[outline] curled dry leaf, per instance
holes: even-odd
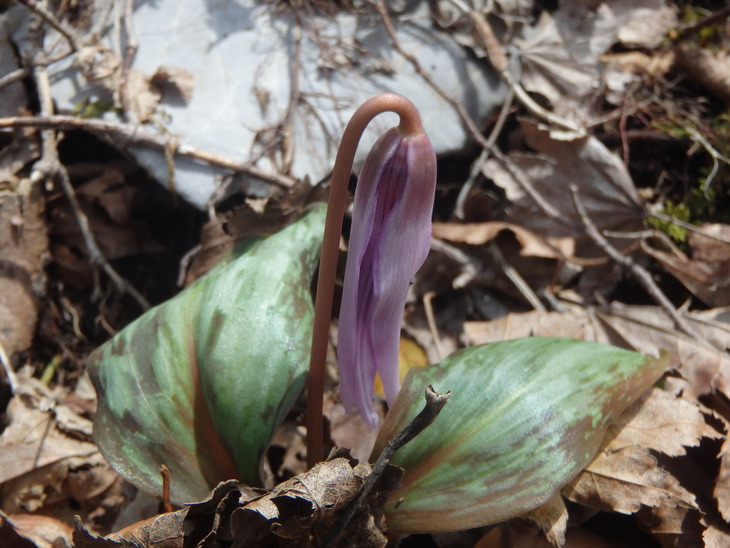
[[[186,103],[192,99],[194,87],[194,75],[189,71],[183,68],[168,66],[160,66],[152,77],[152,82],[156,85],[162,88],[164,93],[172,92]]]
[[[340,450],[336,454],[344,455],[318,464],[308,471],[278,485],[270,492],[247,503],[233,512],[230,519],[231,531],[236,548],[258,547],[271,538],[272,533],[280,539],[298,539],[297,546],[317,546],[316,539],[328,533],[341,513],[358,493],[371,472],[369,463],[358,463],[349,457],[349,452]],[[381,525],[379,515],[373,516],[366,505],[348,525],[346,545],[366,548],[385,547],[386,541],[380,530]],[[389,465],[387,471],[380,479],[376,488],[379,492],[391,492],[399,488],[402,470]]]
[[[46,516],[29,514],[19,514],[7,516],[0,510],[0,540],[3,546],[15,548],[63,548],[71,546],[71,530],[69,526],[55,519]]]
[[[189,509],[185,508],[177,511],[158,515],[142,521],[102,538],[87,531],[78,517],[75,519],[73,536],[74,544],[77,548],[121,548],[142,546],[152,548],[183,548],[185,537],[183,526],[184,521]]]
[[[568,512],[562,497],[560,493],[556,493],[550,500],[526,514],[523,517],[532,521],[538,524],[549,542],[554,546],[561,546],[565,545],[565,538],[568,519]]]
[[[498,222],[485,222],[483,223],[433,223],[432,232],[434,237],[453,242],[465,243],[471,245],[482,245],[493,240],[503,231],[509,231],[514,234],[521,246],[521,255],[528,256],[560,259],[574,255],[574,247],[572,238],[551,238],[545,239],[517,224]]]
[[[643,508],[637,515],[640,525],[646,530],[651,532],[652,536],[664,547],[683,548],[701,548],[708,545],[703,544],[702,540],[703,534],[706,530],[702,520],[701,512],[694,508],[666,506],[652,507]]]
[[[530,91],[540,93],[549,99],[557,113],[568,117],[586,116],[587,97],[594,93],[602,74],[601,55],[607,51],[617,42],[651,48],[659,44],[668,30],[676,24],[675,10],[665,4],[664,0],[643,0],[635,2],[563,3],[552,15],[544,12],[535,28],[525,33],[525,37],[514,41],[520,50],[522,61],[522,77],[525,88]]]

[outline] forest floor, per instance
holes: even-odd
[[[615,424],[623,425],[621,446],[605,444],[590,465],[564,489],[557,512],[466,531],[390,539],[390,546],[536,547],[564,543],[567,547],[730,546],[730,226],[730,11],[724,2],[647,2],[648,19],[673,18],[654,40],[617,39],[593,59],[555,65],[540,47],[550,45],[548,20],[561,17],[558,7],[530,3],[527,19],[545,33],[524,48],[524,81],[513,86],[503,110],[486,115],[467,149],[440,158],[431,253],[411,287],[402,333],[401,370],[434,362],[463,347],[528,336],[557,336],[604,342],[651,355],[670,353],[670,372]],[[326,186],[301,181],[264,199],[235,193],[201,211],[158,184],[113,137],[101,136],[79,116],[77,129],[62,120],[41,121],[51,115],[37,67],[23,66],[21,105],[0,72],[0,103],[17,105],[15,114],[2,110],[0,140],[0,475],[0,546],[57,547],[75,543],[79,546],[124,546],[124,539],[138,539],[140,546],[183,546],[183,529],[201,538],[220,525],[212,517],[225,492],[196,507],[194,518],[173,508],[170,521],[143,522],[164,510],[158,499],[135,489],[104,460],[91,433],[98,400],[86,369],[87,356],[151,307],[163,303],[204,274],[237,240],[281,227],[327,192]],[[267,487],[307,471],[303,419],[305,396],[300,396],[266,454]],[[376,436],[339,404],[336,367],[330,367],[325,405],[331,445],[347,446],[357,458],[367,458]],[[462,45],[480,54],[490,42],[479,23],[502,17],[472,18],[472,33],[454,26]],[[564,83],[590,79],[586,95],[570,95]],[[280,2],[310,15],[322,2]],[[269,540],[259,545],[311,546],[308,539]],[[200,546],[228,546],[235,541],[219,534]],[[480,58],[499,67],[499,47]],[[98,537],[133,526],[104,544]],[[23,2],[30,12],[41,13],[34,2]]]

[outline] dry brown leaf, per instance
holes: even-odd
[[[17,531],[13,525],[0,510],[0,545],[15,548],[38,548],[37,544]]]
[[[152,77],[152,83],[162,88],[166,99],[181,99],[186,103],[192,99],[194,87],[194,75],[189,71],[183,68],[166,66],[160,66]],[[173,97],[166,97],[170,91]]]
[[[471,245],[481,245],[493,240],[504,230],[512,232],[521,246],[521,255],[539,257],[560,259],[573,256],[574,252],[571,238],[544,239],[519,225],[500,222],[486,222],[461,224],[453,223],[433,223],[432,232],[434,237],[453,242],[465,243]]]
[[[358,413],[347,413],[342,404],[326,397],[324,404],[324,415],[330,423],[330,436],[336,446],[349,448],[354,458],[363,461],[367,461],[377,438],[377,431],[368,427]],[[378,414],[381,424],[385,414],[382,403],[378,399],[373,407]]]
[[[131,69],[126,72],[126,80],[123,76],[123,64],[114,52],[97,40],[92,43],[86,45],[77,52],[76,61],[79,69],[86,78],[107,91],[114,97],[117,104],[121,94],[121,85],[125,86],[124,94],[127,98],[130,112],[138,122],[144,122],[149,119],[161,98],[161,93],[152,83],[152,79],[137,70]]]
[[[642,249],[661,263],[664,268],[676,278],[705,304],[711,307],[720,307],[730,305],[730,250],[730,244],[720,241],[696,232],[690,232],[688,243],[690,247],[692,258],[688,257],[667,240],[668,251],[658,249],[646,242],[642,241]],[[718,236],[730,239],[730,225],[713,224],[715,225],[704,225],[705,230]]]
[[[340,513],[357,494],[371,471],[369,463],[356,464],[349,456],[335,458],[318,464],[308,471],[278,485],[272,491],[245,504],[231,513],[230,525],[236,548],[258,546],[273,533],[276,537],[286,539],[300,539],[300,546],[311,546],[311,538],[328,533]],[[365,506],[359,519],[353,518],[347,530],[347,544],[364,547],[384,547],[387,541]],[[390,466],[379,483],[382,490],[390,491],[400,488],[401,470]]]
[[[680,314],[691,326],[697,332],[706,339],[707,343],[699,342],[677,330],[669,316],[661,308],[649,306],[631,306],[614,303],[607,311],[596,310],[595,317],[599,320],[609,342],[622,346],[628,346],[646,354],[655,354],[662,349],[668,351],[671,357],[670,365],[677,368],[689,384],[684,392],[685,397],[692,399],[718,390],[727,396],[730,392],[730,355],[726,351],[730,337],[730,324],[720,318],[725,309],[716,309],[699,313],[684,313]]]
[[[64,407],[59,401],[59,397],[37,380],[21,372],[18,376],[16,393],[9,403],[6,414],[9,424],[0,437],[0,483],[2,490],[2,509],[9,513],[32,512],[42,507],[51,498],[58,499],[64,491],[64,486],[69,477],[70,472],[83,466],[86,470],[109,469],[96,445],[68,434],[61,429],[55,415],[56,411]],[[91,427],[91,421],[67,409],[62,412],[65,422],[86,431]],[[90,482],[88,488],[95,484]]]
[[[72,457],[87,457],[99,451],[93,443],[69,437],[58,429],[53,410],[56,404],[48,390],[36,379],[20,374],[18,378],[19,384],[15,395],[8,404],[6,415],[9,424],[0,437],[0,485],[34,470]],[[78,417],[79,421],[92,422],[88,419]]]
[[[64,523],[57,519],[48,516],[33,514],[16,514],[9,516],[5,516],[0,511],[0,520],[4,518],[7,523],[23,538],[32,541],[34,548],[59,548],[72,546],[72,529],[68,524]],[[13,542],[9,542],[0,535],[0,540],[6,541],[3,545],[9,548],[19,546]]]
[[[701,515],[698,510],[684,507],[660,506],[655,508],[646,508],[641,510],[638,515],[640,524],[660,543],[663,548],[699,548],[703,547],[702,538],[705,527],[701,522]]]
[[[538,207],[523,187],[522,181],[518,181],[496,160],[488,160],[482,173],[504,189],[511,203],[506,221],[523,227],[549,241],[557,241],[561,238],[572,237],[575,241],[575,255],[582,257],[602,257],[603,253],[586,234],[575,208],[570,187],[575,184],[588,215],[601,230],[630,231],[643,229],[643,216],[641,202],[628,171],[622,160],[594,137],[588,136],[565,141],[552,138],[548,130],[527,122],[523,122],[523,133],[529,145],[536,153],[511,153],[508,158],[526,174],[534,189],[555,212],[556,219],[551,219]],[[619,249],[625,247],[627,240],[614,240]]]
[[[566,508],[562,496],[557,492],[549,501],[526,514],[523,517],[532,521],[538,524],[548,540],[554,547],[561,547],[565,545],[566,535],[566,531],[568,520],[568,512]]]
[[[653,388],[613,421],[606,434],[606,439],[610,440],[606,448],[611,451],[616,451],[633,445],[637,445],[658,451],[672,457],[686,455],[686,448],[699,446],[701,438],[719,439],[723,437],[722,433],[718,432],[704,421],[703,412],[710,415],[711,411],[698,404],[679,397],[658,388]]]
[[[185,537],[183,523],[188,513],[189,507],[178,511],[158,515],[134,524],[124,529],[102,538],[87,531],[80,519],[76,518],[73,536],[74,543],[77,548],[122,548],[142,546],[146,548],[183,548]]]
[[[730,522],[730,438],[724,440],[719,456],[720,460],[720,470],[713,491],[713,495],[717,502],[720,513],[725,520]]]
[[[727,548],[730,544],[730,532],[727,531],[727,528],[723,529],[711,524],[707,526],[702,536],[705,548]]]
[[[680,48],[677,53],[677,60],[680,66],[686,70],[690,77],[704,87],[713,95],[717,97],[727,104],[730,104],[730,53],[726,50],[713,51],[707,48],[690,49],[686,48]]]
[[[543,336],[566,337],[588,340],[597,340],[590,317],[581,311],[556,312],[548,312],[533,311],[524,313],[511,313],[491,321],[482,321],[464,322],[464,335],[469,345],[478,345],[503,340],[508,340],[531,336]]]
[[[607,70],[615,70],[637,74],[647,74],[657,79],[663,77],[672,67],[674,63],[674,54],[670,51],[654,52],[650,54],[638,51],[624,51],[626,52],[607,53],[601,56],[601,61],[608,65]]]
[[[45,218],[45,194],[41,183],[32,183],[27,179],[22,179],[8,191],[0,192],[0,278],[0,344],[8,356],[27,349],[31,344],[37,320],[37,308],[36,297],[42,292],[45,282],[44,267],[48,252],[48,239]]]
[[[642,506],[657,507],[661,506],[691,508],[698,508],[693,494],[681,486],[676,478],[666,471],[657,466],[657,459],[649,453],[648,449],[636,446],[630,446],[617,451],[600,451],[587,468],[562,490],[563,495],[568,499],[593,508],[629,514],[637,512]]]

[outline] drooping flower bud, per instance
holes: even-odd
[[[350,411],[354,405],[371,428],[377,427],[377,417],[372,404],[376,371],[380,376],[388,402],[393,402],[398,390],[398,350],[402,316],[410,281],[423,263],[430,248],[431,222],[436,180],[436,157],[427,135],[403,136],[397,128],[391,128],[383,134],[373,147],[366,159],[359,178],[355,194],[349,248],[339,320],[338,353],[341,397],[346,410]]]

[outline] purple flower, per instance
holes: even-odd
[[[424,261],[430,248],[431,222],[436,180],[436,157],[429,140],[426,135],[402,136],[396,128],[391,128],[380,137],[368,155],[359,177],[355,195],[349,248],[339,320],[338,352],[341,398],[348,413],[354,405],[370,428],[376,428],[378,420],[372,404],[375,374],[379,373],[388,403],[392,403],[399,389],[398,356],[401,321],[410,281]]]

